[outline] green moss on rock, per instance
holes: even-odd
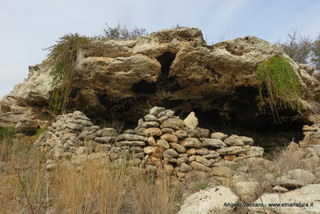
[[[277,109],[280,107],[288,108],[300,112],[301,104],[301,84],[300,80],[298,76],[295,72],[293,67],[288,60],[282,57],[276,56],[259,64],[257,71],[260,85],[260,97],[263,103],[269,105],[272,111],[278,115]]]

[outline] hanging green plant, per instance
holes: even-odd
[[[282,57],[276,56],[259,64],[258,69],[257,69],[260,86],[259,92],[261,101],[265,104],[269,105],[270,109],[274,114],[275,112],[278,117],[278,113],[277,109],[280,107],[289,108],[295,111],[300,112],[301,106],[301,84],[300,80],[298,76],[294,71],[293,67],[288,60]]]
[[[54,80],[51,83],[51,85],[54,89],[51,96],[50,107],[54,113],[59,113],[64,112],[68,103],[68,99],[71,92],[75,74],[75,62],[77,58],[77,50],[86,46],[90,41],[90,39],[86,37],[80,36],[77,34],[69,34],[60,38],[58,42],[54,45],[48,48],[51,51],[48,55],[48,61],[52,68],[50,74]]]

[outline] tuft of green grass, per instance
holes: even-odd
[[[6,127],[2,129],[0,129],[0,141],[4,139],[5,138],[12,138],[15,134],[16,132],[15,127]]]
[[[201,183],[197,183],[195,186],[197,190],[202,190],[206,189],[209,185],[209,183],[207,182],[199,182]]]
[[[47,130],[47,126],[46,126],[39,128],[36,133],[35,136],[36,139],[44,132]]]
[[[77,58],[77,51],[80,49],[85,47],[91,40],[87,37],[81,36],[77,34],[69,34],[60,38],[60,40],[54,45],[46,49],[50,50],[48,57],[48,61],[52,68],[50,74],[53,78],[51,85],[54,89],[51,99],[50,107],[54,113],[59,113],[64,112],[68,103],[68,98],[71,92],[75,74],[75,62]]]
[[[301,84],[300,80],[298,76],[294,71],[294,69],[288,60],[282,57],[275,56],[270,59],[260,63],[257,70],[260,84],[260,88],[259,93],[263,104],[268,104],[272,112],[278,114],[277,109],[280,107],[288,108],[300,112],[301,104]]]

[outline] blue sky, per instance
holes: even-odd
[[[253,35],[273,43],[285,40],[287,34],[296,29],[304,36],[316,37],[320,31],[320,0],[89,0],[0,0],[0,98],[10,92],[15,84],[23,82],[28,74],[28,66],[38,64],[46,57],[47,52],[42,50],[52,45],[62,36],[69,33],[77,33],[89,36],[101,35],[106,22],[111,27],[118,24],[125,25],[130,29],[134,27],[143,27],[150,33],[161,29],[170,28],[176,25],[201,28],[207,43],[212,44],[223,40],[227,40],[248,35]]]

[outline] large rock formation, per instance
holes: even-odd
[[[181,116],[193,111],[198,115],[200,125],[209,128],[233,133],[239,130],[239,134],[250,135],[249,131],[256,132],[265,132],[267,124],[272,134],[280,128],[274,122],[271,111],[263,112],[257,98],[259,94],[259,83],[256,72],[258,64],[275,56],[288,57],[278,45],[274,45],[252,36],[222,42],[212,45],[207,45],[203,39],[201,31],[193,28],[178,28],[169,30],[163,30],[135,40],[124,41],[120,40],[97,41],[91,41],[87,47],[77,51],[76,74],[67,109],[81,110],[95,122],[109,124],[113,121],[119,121],[129,128],[133,124],[153,106],[158,105],[173,109]],[[23,84],[18,85],[10,94],[1,100],[0,121],[0,128],[6,126],[20,126],[20,132],[31,132],[37,128],[38,123],[30,124],[30,121],[41,118],[41,107],[47,107],[52,93],[50,69],[45,62],[30,68],[30,74]],[[293,123],[281,132],[290,134],[281,137],[288,139],[294,137],[302,140],[302,134],[295,134],[309,119],[308,114],[317,107],[316,102],[312,101],[319,97],[319,81],[312,75],[313,71],[310,67],[297,64],[289,59],[301,80],[303,93],[303,112],[309,113],[301,115],[288,109],[279,109],[279,113],[283,123]]]

